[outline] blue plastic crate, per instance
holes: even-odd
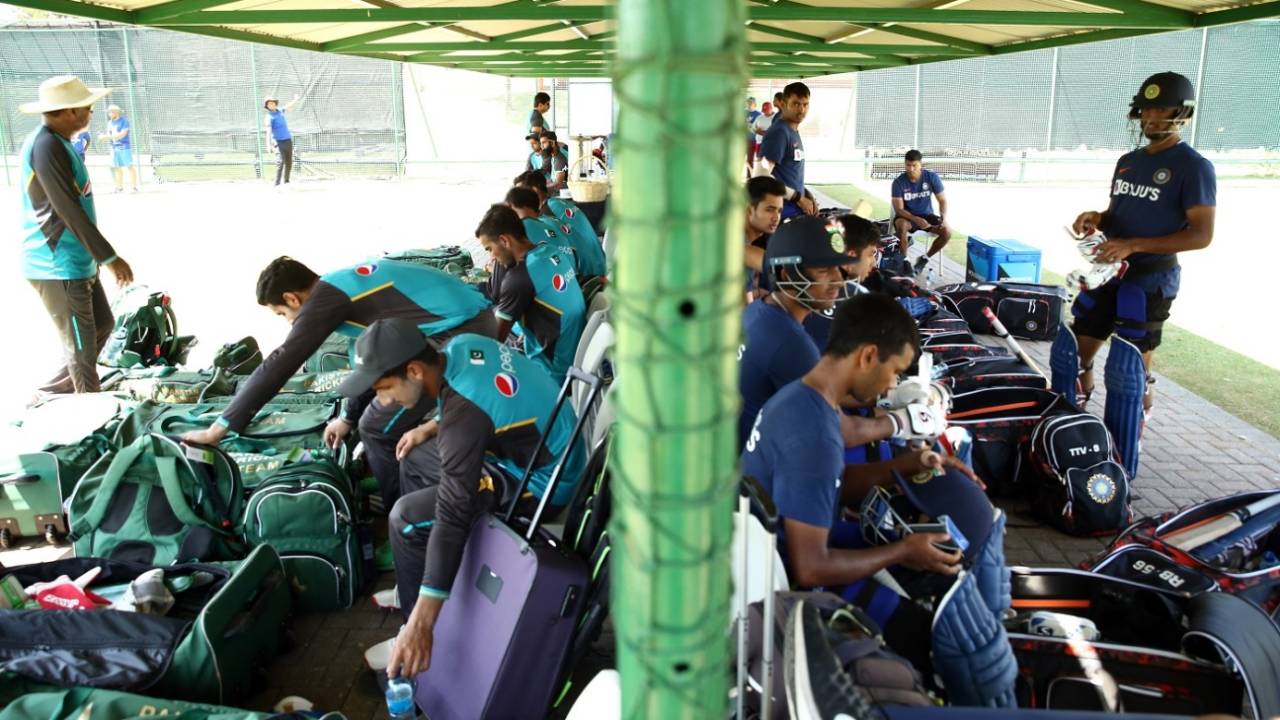
[[[1008,280],[1013,281],[1039,283],[1041,274],[1041,253],[1039,249],[1016,240],[989,240],[974,236],[970,236],[968,241],[966,275],[968,281],[975,282]]]

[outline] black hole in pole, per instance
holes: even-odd
[[[679,312],[684,318],[692,318],[696,312],[696,306],[694,302],[690,300],[686,300],[681,302],[678,308]]]
[[[686,662],[681,662],[674,665],[674,671],[678,674],[683,674],[689,672],[690,668],[690,664]]]

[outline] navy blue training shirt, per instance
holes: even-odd
[[[818,393],[800,380],[786,385],[766,403],[754,423],[741,456],[743,474],[757,479],[774,500],[780,517],[819,527],[831,528],[837,520],[840,504],[840,490],[844,466],[844,452],[839,413]],[[788,557],[785,547],[785,531],[779,530],[780,551],[785,561]]]
[[[903,198],[905,210],[914,215],[919,216],[935,214],[933,200],[934,195],[945,191],[943,181],[936,173],[924,168],[919,181],[912,182],[905,172],[901,174],[893,181],[891,194],[893,198]]]
[[[760,156],[774,164],[772,176],[790,188],[803,193],[805,186],[805,158],[803,141],[798,130],[779,117],[771,125],[765,134],[760,146]]]
[[[739,386],[743,401],[739,422],[739,444],[745,444],[759,409],[784,386],[808,373],[819,361],[820,353],[801,324],[797,323],[783,308],[762,299],[749,303],[743,314],[744,343],[739,350],[740,371]]]

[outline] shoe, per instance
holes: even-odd
[[[854,685],[831,646],[824,623],[816,607],[805,601],[797,603],[786,623],[784,653],[786,693],[790,717],[796,720],[836,720],[842,718],[856,718],[860,720],[886,720],[886,715],[863,688]]]
[[[927,266],[930,260],[929,256],[923,255],[916,260],[912,267],[914,274],[919,275]]]
[[[373,593],[372,598],[373,603],[381,609],[387,609],[394,610],[400,608],[399,596],[397,588],[393,586],[392,588],[379,591]]]
[[[377,570],[381,572],[394,570],[394,559],[392,549],[388,540],[376,548],[375,553],[375,565]]]

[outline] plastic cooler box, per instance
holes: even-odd
[[[966,275],[968,281],[975,282],[1008,280],[1037,283],[1040,281],[1041,267],[1041,253],[1039,249],[1016,240],[989,240],[971,235],[968,241]]]

